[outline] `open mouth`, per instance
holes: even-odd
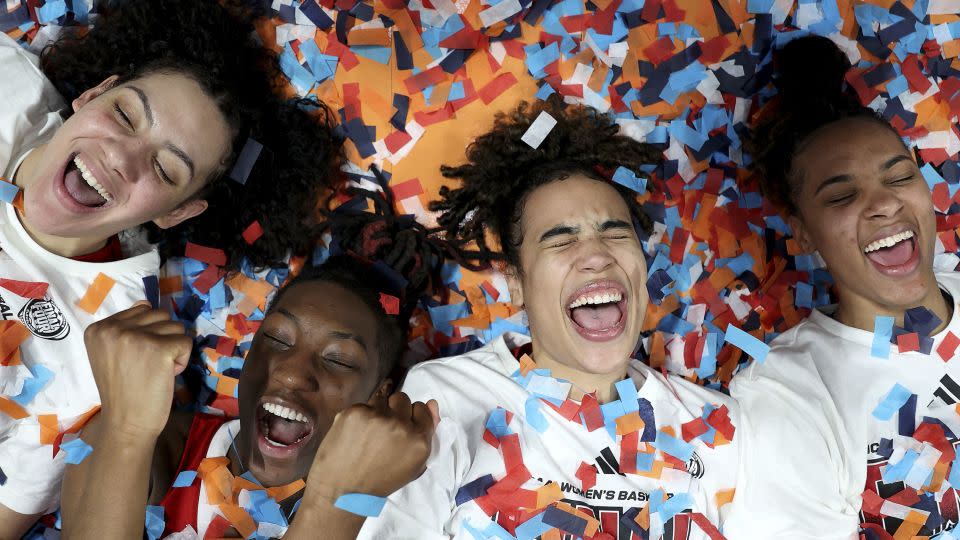
[[[107,191],[79,155],[75,155],[68,163],[64,172],[63,181],[65,192],[73,202],[80,206],[93,209],[102,207],[113,200],[113,195]]]
[[[625,325],[627,299],[625,288],[618,283],[608,280],[604,280],[590,283],[582,287],[571,296],[567,303],[567,313],[575,330],[583,337],[591,341],[606,341],[616,338],[623,332]]]
[[[312,419],[302,412],[275,401],[263,401],[257,411],[257,438],[258,446],[263,454],[276,458],[288,458],[295,455],[313,435],[314,423]]]
[[[865,255],[880,272],[889,275],[898,275],[908,273],[913,270],[919,258],[919,251],[914,231],[907,230],[873,241],[863,249]]]

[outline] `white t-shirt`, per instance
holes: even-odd
[[[53,375],[32,399],[21,404],[29,416],[16,420],[0,411],[0,468],[8,479],[0,488],[0,504],[25,515],[53,511],[58,505],[65,453],[61,451],[54,459],[51,444],[41,444],[41,430],[38,415],[56,415],[60,431],[68,429],[85,413],[100,402],[83,341],[84,330],[90,323],[127,308],[145,297],[143,278],[158,273],[160,256],[135,235],[121,235],[122,250],[129,258],[109,263],[79,262],[50,253],[35,242],[26,232],[11,205],[0,203],[0,279],[48,283],[47,295],[40,299],[24,298],[0,286],[0,320],[21,320],[31,333],[21,345],[21,365],[0,366],[0,396],[13,400],[35,376]],[[45,141],[59,125],[58,109],[62,104],[49,82],[36,67],[36,58],[0,33],[0,96],[4,97],[0,111],[0,171],[13,172],[32,147]],[[100,272],[116,281],[96,313],[91,315],[75,306]]]
[[[533,396],[530,385],[524,387],[514,377],[520,366],[503,336],[484,347],[462,356],[424,362],[412,367],[402,388],[414,401],[438,400],[441,414],[425,474],[391,496],[379,518],[367,518],[359,539],[475,539],[468,527],[482,531],[491,525],[491,519],[474,499],[457,504],[459,489],[488,475],[499,481],[506,475],[504,456],[483,437],[491,412],[500,407],[514,414],[507,428],[518,435],[523,462],[532,477],[519,486],[533,491],[552,481],[561,487],[562,501],[593,515],[614,538],[630,538],[630,529],[621,521],[625,514],[648,505],[651,493],[659,489],[687,503],[675,509],[681,511],[659,528],[651,527],[651,538],[703,539],[708,537],[691,520],[690,512],[699,513],[719,528],[731,504],[722,504],[737,485],[741,447],[738,408],[731,398],[672,376],[667,379],[638,361],[631,362],[628,370],[633,380],[644,379],[640,387],[629,386],[652,406],[654,420],[651,435],[671,430],[681,439],[681,425],[699,418],[712,407],[726,406],[730,420],[736,430],[732,440],[710,447],[701,439],[691,440],[693,455],[687,463],[671,468],[652,466],[650,475],[619,473],[622,436],[612,437],[604,427],[589,432],[584,425],[567,419],[535,397],[542,420],[532,417],[528,402]],[[583,464],[596,467],[596,484],[585,491],[577,473]],[[546,376],[541,387],[549,387],[558,380]],[[664,460],[662,451],[655,450],[656,461]],[[654,451],[650,443],[639,443],[639,447]]]
[[[935,492],[927,493],[928,504],[912,502],[928,478],[898,480],[888,471],[890,482],[884,482],[882,474],[888,463],[899,463],[910,448],[923,456],[915,461],[920,467],[907,467],[913,472],[922,473],[922,462],[929,457],[935,462],[939,452],[924,451],[913,440],[913,429],[923,423],[925,417],[939,419],[947,428],[947,440],[957,449],[960,424],[956,405],[960,400],[960,365],[956,353],[945,361],[936,350],[950,333],[960,338],[960,314],[955,304],[960,298],[960,273],[936,273],[940,288],[952,296],[955,305],[951,319],[945,328],[933,337],[931,355],[914,352],[899,353],[897,345],[891,345],[886,360],[871,355],[874,333],[844,325],[823,312],[815,311],[802,323],[775,339],[765,364],[753,366],[746,372],[775,381],[802,393],[811,403],[820,403],[831,418],[832,439],[843,450],[831,467],[839,473],[841,497],[852,503],[856,511],[861,510],[861,495],[867,490],[885,499],[905,490],[907,505],[884,504],[883,518],[861,515],[860,519],[869,527],[879,526],[893,535],[902,523],[901,519],[888,516],[908,513],[907,507],[914,506],[923,516],[934,515],[917,534],[930,536],[953,528],[958,521],[960,506],[956,492],[946,483]],[[897,384],[916,396],[914,416],[903,418],[905,436],[901,436],[900,415],[897,408],[885,421],[872,414]],[[824,477],[811,476],[811,482],[823,481]],[[894,453],[888,457],[883,456],[891,446]]]

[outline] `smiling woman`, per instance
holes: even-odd
[[[82,431],[82,439],[98,450],[79,466],[68,468],[64,485],[63,518],[65,538],[135,538],[143,532],[147,504],[163,507],[164,535],[193,531],[200,537],[250,537],[250,523],[263,537],[316,538],[318,530],[329,540],[354,539],[363,519],[333,506],[338,497],[351,492],[383,498],[419,475],[430,450],[437,404],[413,403],[401,392],[391,394],[409,330],[410,317],[422,294],[427,293],[443,262],[421,225],[392,216],[349,211],[349,204],[331,217],[332,233],[341,249],[319,266],[306,268],[286,285],[273,300],[244,360],[239,385],[239,420],[200,414],[170,413],[174,374],[181,371],[190,351],[190,341],[176,328],[156,323],[166,315],[140,305],[96,323],[87,332],[88,353],[103,401],[102,412]],[[182,472],[202,476],[192,487],[174,484]],[[221,500],[207,498],[217,488],[233,494]],[[135,342],[145,352],[134,359],[127,354]],[[396,309],[384,308],[383,295],[396,299]],[[265,511],[277,504],[283,518]],[[143,380],[143,385],[126,385],[127,380]],[[232,487],[245,485],[246,497]]]
[[[184,239],[226,250],[232,269],[246,260],[256,267],[277,263],[289,254],[311,248],[316,203],[338,179],[340,148],[329,109],[317,102],[292,102],[273,92],[280,73],[275,57],[256,42],[250,15],[228,9],[215,0],[131,0],[103,10],[90,32],[70,28],[38,58],[2,34],[0,42],[0,176],[17,187],[18,199],[0,207],[0,277],[11,282],[43,283],[45,295],[3,293],[2,306],[19,317],[26,340],[19,348],[23,363],[0,372],[0,387],[19,391],[28,379],[46,380],[37,395],[19,404],[15,415],[0,414],[0,492],[0,538],[19,537],[39,514],[56,510],[65,453],[54,454],[42,443],[40,418],[56,417],[63,428],[82,425],[100,402],[82,342],[84,329],[93,321],[125,309],[145,295],[146,281],[158,273],[161,255],[183,254]],[[250,245],[241,233],[256,220],[265,234]],[[260,148],[258,160],[251,164],[250,148]]]

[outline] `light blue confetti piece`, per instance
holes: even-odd
[[[379,516],[386,502],[386,498],[377,496],[359,493],[348,493],[340,496],[335,502],[335,507],[354,514],[367,517],[375,517]]]
[[[951,486],[960,486],[960,453],[957,453],[951,465],[950,472],[947,479]]]
[[[886,421],[891,419],[894,413],[898,411],[909,399],[913,395],[911,391],[898,383],[896,383],[871,413],[875,418]]]
[[[54,375],[52,371],[40,364],[35,364],[29,370],[33,376],[24,380],[21,391],[18,395],[11,398],[14,402],[23,407],[27,406],[36,396],[52,379]]]
[[[534,540],[554,528],[543,522],[543,513],[535,515],[516,527],[515,531],[517,540]]]
[[[943,178],[929,162],[921,168],[921,172],[931,191],[937,184],[945,182],[944,178]]]
[[[306,95],[313,88],[314,80],[313,74],[306,68],[301,65],[290,45],[286,44],[284,50],[281,52],[279,60],[281,69],[301,95]]]
[[[890,97],[895,97],[901,95],[909,90],[908,82],[905,76],[901,75],[886,83],[886,88]]]
[[[912,450],[908,450],[900,461],[896,463],[892,463],[883,468],[881,475],[885,483],[897,482],[904,480],[916,461],[919,457],[918,453]]]
[[[652,453],[637,453],[637,471],[642,472],[651,472],[655,459],[655,455]]]
[[[468,532],[472,535],[475,540],[486,540],[487,536],[480,530],[471,525],[468,519],[462,523],[462,527]]]
[[[670,122],[668,129],[670,136],[694,150],[699,150],[707,141],[707,137],[688,126],[684,120],[678,119]]]
[[[678,513],[691,509],[693,505],[693,501],[690,495],[685,492],[675,494],[661,505],[659,512],[662,521],[666,522],[673,518]]]
[[[747,10],[749,13],[760,14],[765,14],[772,13],[774,2],[774,0],[748,0]]]
[[[623,403],[619,400],[616,400],[600,405],[602,414],[606,423],[612,423],[626,413]]]
[[[351,51],[360,56],[377,62],[381,64],[388,65],[392,52],[392,48],[372,45],[365,45],[363,46],[356,46],[350,47]]]
[[[875,321],[874,333],[871,351],[873,357],[885,359],[889,358],[890,344],[895,318],[887,316],[876,316]]]
[[[94,449],[82,439],[78,438],[60,445],[60,449],[66,452],[65,462],[69,464],[80,464]]]
[[[725,341],[737,347],[752,357],[759,363],[763,363],[770,349],[768,345],[746,332],[731,324],[727,328],[724,338]]]
[[[148,505],[150,506],[146,506],[145,525],[147,535],[150,540],[155,540],[159,538],[165,527],[165,521],[164,508],[161,506]]]
[[[452,321],[469,316],[469,304],[463,301],[463,303],[431,307],[427,308],[435,329],[449,336],[452,336],[453,330]]]
[[[538,398],[530,396],[525,403],[525,409],[526,423],[528,424],[541,434],[546,431],[548,427],[547,421],[540,409],[541,406]]]
[[[638,393],[634,380],[627,378],[616,383],[615,387],[617,391],[624,410],[627,413],[639,411]]]
[[[689,461],[692,457],[694,452],[694,446],[680,439],[676,438],[662,431],[658,431],[653,446],[665,453],[685,462]]]
[[[38,20],[41,24],[47,24],[55,21],[67,13],[67,7],[64,0],[48,0],[45,4],[37,9],[36,12]]]
[[[637,177],[629,168],[619,166],[611,179],[616,183],[634,191],[634,192],[642,194],[646,192],[646,178]]]
[[[172,487],[177,488],[188,487],[193,483],[197,476],[197,472],[190,470],[180,471],[172,486]]]
[[[0,181],[0,200],[12,205],[16,197],[20,190],[19,187],[11,183],[4,181]]]
[[[459,81],[452,84],[449,91],[448,96],[448,101],[455,101],[464,98],[466,95],[463,83]]]
[[[661,489],[657,489],[651,492],[650,491],[649,500],[650,512],[651,514],[659,512],[661,507],[664,502],[664,498],[665,492]]]
[[[494,521],[491,521],[483,531],[486,539],[495,538],[503,540],[517,540],[517,538],[504,529],[504,528]]]
[[[547,99],[551,95],[555,93],[554,89],[548,84],[543,84],[538,90],[535,97],[539,100],[543,101]]]

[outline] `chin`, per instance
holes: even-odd
[[[580,369],[588,373],[595,374],[604,374],[616,372],[622,370],[629,362],[632,357],[633,349],[622,346],[616,346],[598,347],[594,346],[587,350],[581,349],[578,353],[576,361]]]

